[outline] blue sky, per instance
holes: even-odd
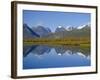
[[[23,10],[23,23],[25,23],[30,27],[35,27],[39,25],[41,25],[45,27],[49,27],[54,33],[55,29],[59,26],[62,26],[66,28],[67,26],[71,26],[75,27],[89,23],[90,23],[91,17],[90,13],[82,13],[68,12],[62,12],[48,11],[41,11],[27,10]]]

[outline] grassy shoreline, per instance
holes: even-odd
[[[62,45],[75,46],[88,47],[90,47],[90,43],[91,43],[89,38],[85,37],[86,38],[71,38],[57,39],[52,39],[44,38],[30,39],[24,39],[23,42],[24,44],[29,45],[37,44],[38,45],[46,45],[44,44],[51,45]]]

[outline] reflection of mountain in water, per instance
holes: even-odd
[[[51,48],[47,46],[40,46],[42,45],[38,46],[34,49],[33,49],[31,53],[39,55],[43,55],[45,53],[49,53]]]
[[[24,47],[23,52],[24,50],[23,54],[25,58],[29,53],[31,53],[35,55],[43,55],[47,53],[49,54],[52,49],[55,49],[55,51],[58,55],[62,55],[67,53],[71,55],[75,54],[85,57],[85,56],[88,57],[90,56],[90,48],[85,48],[75,47],[61,46],[54,46],[40,45],[26,46],[24,44]]]
[[[58,55],[61,55],[65,53],[66,51],[67,50],[63,47],[55,47],[55,50]]]

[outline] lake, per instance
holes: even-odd
[[[91,66],[90,53],[90,48],[80,48],[79,46],[75,46],[71,47],[73,46],[59,45],[56,46],[52,45],[24,45],[23,52],[23,69],[34,69],[49,68],[54,68],[69,67],[76,67],[87,66]]]

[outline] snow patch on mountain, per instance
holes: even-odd
[[[81,29],[85,27],[87,25],[80,25],[82,26],[78,26],[77,29]]]

